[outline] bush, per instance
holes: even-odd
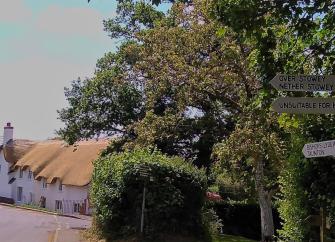
[[[205,193],[207,186],[205,172],[177,157],[168,157],[155,150],[154,151],[137,149],[131,152],[126,152],[102,157],[94,162],[94,168],[91,192],[92,201],[95,207],[96,222],[101,229],[106,235],[110,235],[114,238],[127,236],[127,235],[139,233],[140,229],[141,211],[144,183],[146,188],[145,232],[147,236],[151,236],[164,233],[182,233],[186,232],[194,234],[198,234],[204,231],[202,228],[201,212],[205,198]],[[147,176],[142,175],[147,172]]]

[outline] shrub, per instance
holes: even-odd
[[[145,231],[147,236],[170,232],[179,233],[186,232],[198,234],[202,232],[201,212],[205,198],[205,193],[207,186],[205,172],[184,161],[183,159],[175,157],[168,157],[155,150],[151,151],[147,149],[137,149],[131,152],[125,152],[102,157],[95,161],[94,168],[91,192],[92,201],[95,207],[95,215],[97,223],[104,233],[110,235],[115,238],[140,232],[141,209],[143,196],[143,188],[145,183],[146,189]],[[147,172],[147,176],[142,175]]]
[[[205,236],[211,240],[216,237],[221,233],[222,233],[222,228],[223,226],[222,221],[216,213],[214,209],[213,208],[209,208],[207,204],[207,207],[203,209],[202,215],[203,225],[203,226],[206,230],[207,236]]]

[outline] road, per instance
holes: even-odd
[[[91,223],[90,219],[81,219],[65,217],[53,215],[10,207],[0,205],[0,241],[7,242],[79,242],[79,231],[89,227]]]

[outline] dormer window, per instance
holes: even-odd
[[[61,181],[59,181],[59,188],[58,186],[60,192],[61,191],[63,190],[63,186]]]
[[[19,170],[19,178],[23,178],[23,169],[21,167]]]

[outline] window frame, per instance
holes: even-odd
[[[23,170],[20,166],[19,171],[19,178],[23,178]]]
[[[28,180],[32,180],[33,176],[33,173],[30,169],[28,172]]]
[[[17,200],[18,202],[22,202],[23,194],[23,187],[17,187]]]
[[[80,203],[78,203],[74,202],[73,205],[73,209],[74,213],[80,213]]]
[[[62,210],[63,208],[63,204],[62,200],[55,200],[55,210],[57,211],[58,210]]]
[[[43,189],[47,189],[48,185],[47,187],[47,182],[46,178],[42,178],[42,187]]]

